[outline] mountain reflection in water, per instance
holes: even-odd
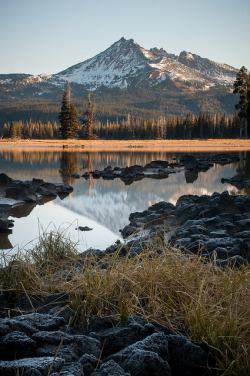
[[[209,194],[226,190],[234,194],[249,194],[249,189],[239,190],[230,185],[221,183],[221,178],[229,178],[241,171],[250,177],[250,152],[229,153],[240,156],[240,162],[225,166],[216,165],[206,172],[192,173],[183,171],[175,174],[170,174],[168,178],[160,180],[146,178],[127,186],[119,178],[112,181],[97,179],[74,179],[68,175],[77,174],[81,175],[85,172],[97,169],[102,170],[109,165],[113,167],[123,167],[137,164],[144,165],[153,160],[166,160],[170,162],[178,160],[185,153],[149,152],[132,151],[128,152],[98,152],[70,151],[37,150],[29,149],[22,150],[16,149],[0,149],[0,162],[1,170],[14,179],[27,180],[34,178],[41,178],[45,181],[70,183],[74,187],[74,191],[69,196],[62,200],[58,198],[43,206],[36,206],[33,210],[32,205],[12,209],[12,217],[15,221],[12,235],[0,237],[0,248],[5,249],[14,247],[25,248],[26,244],[37,238],[42,229],[64,228],[72,239],[80,244],[79,249],[84,250],[90,247],[103,249],[117,240],[120,235],[118,230],[128,224],[129,213],[137,211],[143,211],[156,202],[167,201],[175,204],[179,197],[185,194]],[[74,229],[79,226],[87,226],[94,229],[86,233],[81,233]],[[208,153],[196,153],[200,155]]]

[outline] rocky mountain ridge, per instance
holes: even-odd
[[[225,64],[221,64],[186,51],[182,51],[179,56],[166,52],[164,49],[152,48],[148,50],[142,47],[132,39],[121,38],[107,49],[92,58],[70,67],[63,71],[52,75],[43,74],[36,76],[19,74],[11,75],[0,75],[0,85],[6,90],[13,90],[17,84],[24,86],[33,85],[38,88],[40,84],[46,84],[50,86],[65,87],[65,82],[69,80],[72,83],[83,85],[86,89],[90,89],[94,91],[102,87],[113,88],[144,88],[154,87],[169,80],[191,85],[196,89],[208,90],[209,88],[220,85],[225,86],[232,86],[237,72],[237,69]],[[42,89],[40,95],[44,94]]]

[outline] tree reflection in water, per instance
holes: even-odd
[[[87,172],[93,171],[94,170],[92,160],[92,154],[88,152],[84,154],[82,162],[82,168]],[[88,180],[89,182],[89,186],[88,191],[90,197],[92,194],[92,186],[95,188],[96,183],[91,174],[90,175]]]
[[[74,184],[75,179],[71,177],[71,175],[76,174],[78,174],[78,154],[73,152],[62,151],[60,161],[60,167],[59,172],[62,179],[63,183],[66,183],[72,185]]]

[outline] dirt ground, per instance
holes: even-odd
[[[0,139],[0,149],[7,148],[32,148],[36,149],[41,148],[48,148],[63,149],[78,149],[86,151],[111,150],[124,151],[132,151],[134,148],[137,151],[145,151],[149,150],[162,151],[185,151],[187,152],[192,150],[197,151],[208,151],[212,150],[224,152],[231,151],[250,150],[250,139],[221,139],[191,140],[20,140]]]

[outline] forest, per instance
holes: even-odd
[[[92,133],[100,139],[118,140],[119,139],[165,139],[224,138],[235,138],[245,136],[244,132],[242,119],[236,113],[232,116],[228,116],[218,113],[214,115],[200,112],[199,116],[194,115],[190,112],[185,116],[167,116],[163,115],[155,119],[151,117],[147,118],[135,118],[129,114],[122,120],[111,121],[107,120],[106,122],[98,121],[93,122],[92,127]],[[1,131],[1,137],[6,138],[39,139],[56,139],[60,138],[60,126],[59,122],[45,121],[35,121],[31,119],[28,121],[15,121],[5,123]],[[83,138],[83,125],[79,125],[77,136],[79,139]]]

